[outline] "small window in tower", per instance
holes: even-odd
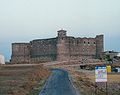
[[[89,47],[90,46],[90,42],[88,42]]]
[[[94,44],[96,44],[95,41]]]
[[[84,45],[86,45],[86,42],[84,40]]]
[[[64,36],[67,34],[63,33],[63,37]]]

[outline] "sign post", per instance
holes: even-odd
[[[106,84],[106,95],[107,95],[107,70],[106,66],[96,66],[95,69],[95,87],[98,87],[96,85],[97,82],[105,82]],[[95,94],[96,92],[96,88],[95,89]]]

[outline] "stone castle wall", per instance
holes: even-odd
[[[95,58],[99,58],[101,53],[104,49],[103,44],[103,35],[98,35],[94,38],[85,38],[87,37],[81,38],[76,38],[69,36],[66,35],[66,31],[65,30],[61,30],[59,31],[58,32],[58,36],[56,38],[42,39],[41,39],[30,41],[30,43],[13,43],[12,46],[12,52],[11,61],[14,62],[33,62],[50,61],[59,61],[74,60],[78,60],[82,58],[88,58],[90,59]]]
[[[57,43],[57,39],[56,38],[52,38],[50,39],[46,39],[38,40],[34,40],[30,42],[31,46],[31,51],[30,49],[31,53],[30,51],[30,58],[31,56],[33,63],[35,60],[40,61],[51,61],[51,60],[55,61],[57,56],[57,45],[56,47]]]

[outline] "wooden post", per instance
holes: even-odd
[[[97,95],[97,83],[95,81],[95,95]]]
[[[108,91],[107,82],[106,83],[106,95],[108,95]]]

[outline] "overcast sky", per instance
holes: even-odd
[[[2,54],[5,56],[6,60],[9,60],[11,55],[11,43],[16,42],[27,42],[31,40],[41,38],[45,38],[56,37],[57,33],[56,31],[62,28],[68,31],[67,34],[71,36],[80,37],[85,37],[83,36],[90,37],[95,37],[95,36],[100,34],[104,34],[105,40],[105,50],[111,50],[120,51],[120,0],[0,0],[0,54]]]

